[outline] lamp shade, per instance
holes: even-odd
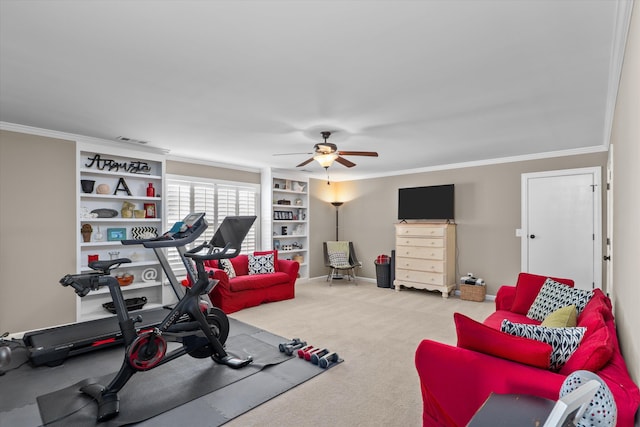
[[[335,153],[329,153],[327,154],[318,154],[313,157],[322,167],[327,168],[332,165],[333,161],[339,156]]]

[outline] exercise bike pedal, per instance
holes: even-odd
[[[228,366],[233,369],[238,369],[247,366],[253,362],[253,356],[248,356],[247,358],[243,359],[229,355],[219,358],[212,355],[213,360],[221,364]]]

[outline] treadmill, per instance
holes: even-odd
[[[28,332],[22,337],[29,354],[29,361],[34,366],[46,365],[55,366],[62,364],[66,358],[96,350],[124,343],[116,315],[110,317]],[[120,241],[124,245],[142,245],[153,250],[178,299],[182,298],[186,292],[172,270],[164,252],[164,248],[175,247],[187,270],[187,273],[193,284],[196,280],[196,274],[193,264],[184,254],[187,250],[185,246],[194,241],[209,227],[205,217],[205,213],[191,213],[181,221],[176,222],[170,230],[158,237],[150,239],[128,240]],[[136,326],[138,330],[150,329],[158,325],[163,321],[171,307],[166,307],[135,312],[139,321]]]

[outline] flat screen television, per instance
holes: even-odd
[[[446,185],[428,186],[408,188],[400,188],[398,194],[398,220],[454,220],[454,184]]]

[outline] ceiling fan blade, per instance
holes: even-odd
[[[340,155],[351,156],[363,156],[378,157],[378,153],[376,152],[355,151],[338,151],[339,156]]]
[[[314,160],[313,158],[310,158],[305,161],[297,165],[296,167],[301,167],[306,165]]]
[[[277,156],[294,155],[310,155],[315,153],[310,152],[306,152],[304,153],[281,153],[273,154],[273,156]]]
[[[335,160],[337,162],[349,168],[350,168],[357,165],[356,164],[342,157],[338,156]]]

